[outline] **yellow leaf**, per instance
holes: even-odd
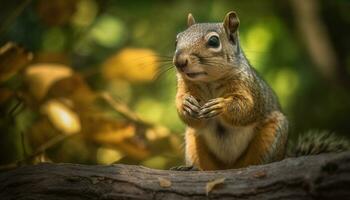
[[[81,0],[77,2],[77,9],[73,16],[71,20],[74,25],[80,27],[86,27],[92,23],[96,16],[98,12],[98,5],[96,1],[92,0]]]
[[[96,155],[98,163],[101,164],[111,164],[118,161],[119,160],[123,157],[123,154],[121,152],[114,149],[101,147],[97,151],[97,155]]]
[[[158,180],[161,187],[166,188],[171,187],[171,181],[161,177],[158,177]]]
[[[216,187],[224,183],[225,179],[226,178],[218,178],[220,179],[216,179],[207,183],[206,186],[206,193],[208,196],[210,192]]]
[[[160,126],[156,126],[147,130],[146,133],[146,138],[151,141],[162,138],[167,137],[171,134],[170,133],[169,130],[165,127],[158,125]]]
[[[98,130],[96,130],[92,133],[91,133],[94,140],[103,143],[117,144],[124,141],[125,140],[131,138],[135,136],[135,127],[131,125],[120,126],[118,122],[104,120],[100,120],[98,126]]]
[[[81,130],[81,126],[79,116],[64,104],[61,102],[57,100],[50,100],[50,101],[44,104],[43,107],[43,111],[48,117],[51,122],[57,129],[66,134],[73,134],[78,132]]]
[[[152,50],[146,49],[127,48],[112,56],[105,61],[102,66],[102,73],[104,78],[109,79],[119,78],[127,80],[133,82],[144,82],[149,81],[153,79],[155,74],[158,67],[156,55]]]
[[[47,93],[52,84],[59,80],[73,75],[73,71],[68,67],[64,65],[59,64],[47,63],[40,63],[42,64],[37,64],[29,66],[26,70],[25,73],[25,78],[28,85],[31,93],[37,100],[41,100]]]
[[[164,169],[166,167],[168,160],[166,157],[162,156],[153,156],[148,159],[143,161],[141,164],[144,166],[155,169]]]

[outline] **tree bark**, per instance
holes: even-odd
[[[79,199],[350,199],[350,151],[337,154],[327,154],[295,158],[289,158],[279,162],[240,169],[217,171],[175,171],[148,169],[144,167],[125,165],[95,166],[72,164],[43,164],[21,167],[8,171],[0,173],[0,198],[5,200],[10,199],[53,199],[58,200]],[[223,181],[211,190],[207,188],[209,183],[215,180]]]

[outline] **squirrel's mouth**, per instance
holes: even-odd
[[[205,72],[195,72],[191,73],[185,73],[189,78],[193,78],[203,75],[207,75],[207,73]]]

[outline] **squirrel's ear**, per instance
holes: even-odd
[[[229,35],[229,39],[233,41],[235,43],[235,36],[238,29],[239,24],[239,20],[237,15],[236,12],[232,11],[231,11],[227,13],[223,22],[223,25],[227,34]]]
[[[191,25],[195,24],[195,20],[191,13],[188,14],[187,23],[188,27],[193,26]]]

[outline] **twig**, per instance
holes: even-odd
[[[42,145],[38,148],[31,154],[25,157],[24,159],[16,161],[12,163],[0,166],[0,171],[3,171],[12,169],[24,165],[22,164],[26,164],[29,162],[34,158],[39,155],[43,153],[50,148],[51,148],[68,138],[78,134],[77,132],[76,134],[72,134],[68,135],[62,134],[55,137],[54,137],[47,142]]]
[[[128,106],[119,100],[118,99],[114,99],[111,95],[105,92],[101,93],[98,95],[110,106],[124,117],[134,123],[145,127],[153,127],[154,125],[141,119],[137,114],[130,109],[129,108]]]

